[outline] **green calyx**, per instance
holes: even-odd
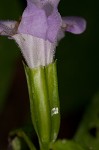
[[[49,65],[46,67],[45,68],[46,74],[46,78],[48,91],[48,95],[50,103],[51,119],[51,141],[54,142],[55,142],[56,139],[58,135],[60,124],[60,107],[59,100],[58,89],[57,74],[56,62],[54,63],[53,63]]]
[[[39,141],[41,150],[48,150],[52,142],[53,143],[56,139],[59,131],[60,121],[60,112],[59,103],[58,90],[57,75],[56,66],[56,62],[49,64],[48,66],[35,68],[33,69],[29,68],[25,65],[24,65],[27,81],[29,94],[30,100],[30,106],[32,122],[34,126],[36,132],[38,136]]]

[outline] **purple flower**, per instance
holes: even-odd
[[[22,18],[20,22],[12,21],[0,21],[0,34],[12,37],[18,44],[19,45],[28,65],[28,66],[32,68],[37,67],[41,65],[45,66],[53,61],[53,57],[56,45],[59,40],[64,37],[64,35],[65,31],[70,32],[75,34],[79,34],[83,32],[85,30],[86,26],[86,22],[83,18],[77,17],[64,17],[62,18],[59,13],[57,7],[60,0],[27,0],[27,6],[23,13]]]

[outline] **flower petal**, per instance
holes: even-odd
[[[35,5],[34,5],[32,2],[30,6],[29,4],[23,13],[22,18],[22,19],[19,26],[18,31],[18,33],[21,33],[33,35],[33,36],[45,39],[46,35],[46,31],[48,27],[47,24],[47,18],[44,10],[43,10],[39,8]]]
[[[37,6],[41,7],[41,0],[27,0],[27,5],[31,5],[31,3],[36,5]]]
[[[18,24],[16,21],[0,21],[0,35],[8,36],[12,36],[13,35],[17,32],[17,28]]]
[[[58,33],[62,25],[62,20],[60,15],[58,11],[56,10],[58,9],[54,9],[53,13],[51,13],[53,14],[48,17],[48,25],[47,38],[49,41],[53,42],[57,41],[57,39]]]
[[[35,68],[41,66],[45,66],[53,62],[55,50],[56,45],[54,44],[56,43],[52,43],[47,40],[45,41],[44,39],[32,36],[33,35],[23,34],[17,34],[11,37],[17,42],[17,43],[21,49],[21,51],[26,61],[28,66],[31,68]]]
[[[54,7],[57,7],[59,3],[60,0],[48,0],[49,3],[50,1],[51,5],[52,3]]]
[[[57,36],[58,32],[62,25],[62,20],[60,14],[58,12],[57,7],[52,6],[55,4],[58,4],[59,0],[53,0],[55,1],[47,0],[41,1],[27,0],[27,7],[23,13],[21,22],[20,23],[18,30],[18,33],[29,34],[36,37],[46,39],[44,40],[49,40],[51,42],[55,42],[56,39],[57,41]],[[34,3],[40,4],[43,3],[46,4],[41,7],[38,7],[39,6]]]
[[[63,25],[62,26],[65,30],[66,31],[76,34],[80,34],[85,31],[86,27],[86,23],[85,19],[78,17],[64,17],[62,18],[63,20]]]
[[[49,3],[53,5],[53,7],[57,7],[60,0],[42,0],[40,1],[44,4],[43,5],[47,3]]]
[[[57,7],[58,4],[60,0],[27,0],[28,3],[33,3],[37,6],[41,7],[45,5],[47,3],[49,3],[53,5],[53,7]]]

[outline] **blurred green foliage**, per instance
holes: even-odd
[[[55,143],[54,145],[53,143],[52,150],[86,150],[84,149],[80,146],[80,145],[73,141],[67,140],[63,139],[65,140],[59,140],[56,142]]]
[[[79,143],[86,149],[88,149],[99,150],[99,91],[98,94],[96,94],[92,100],[92,101],[88,108],[87,108],[82,120],[77,131],[77,132],[75,136],[75,140]]]

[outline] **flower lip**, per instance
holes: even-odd
[[[29,34],[36,37],[41,38],[45,40],[48,40],[53,43],[54,42],[55,42],[62,37],[63,37],[63,32],[68,31],[66,32],[70,32],[74,34],[79,34],[83,32],[86,28],[86,22],[83,18],[77,17],[71,16],[73,17],[61,17],[58,11],[57,6],[60,0],[27,0],[27,6],[23,13],[22,18],[20,22],[12,21],[0,21],[0,35],[4,35],[11,36],[18,33],[19,34]],[[62,35],[59,35],[60,34]]]
[[[80,17],[70,16],[72,17],[63,17],[62,20],[63,20],[62,27],[64,31],[70,32],[74,34],[80,34],[84,32],[86,28],[86,23],[85,19],[84,19]]]
[[[49,0],[45,1],[44,0],[44,4],[42,8],[39,7],[33,3],[34,1],[29,0],[28,3],[28,4],[26,8],[23,13],[22,18],[22,19],[18,28],[18,33],[30,34],[31,35],[36,37],[41,38],[45,40],[48,40],[53,43],[54,42],[56,42],[58,33],[61,27],[62,23],[62,19],[56,7],[55,8],[53,3],[56,1],[53,2]]]
[[[21,49],[21,51],[29,67],[32,68],[40,66],[44,66],[52,62],[54,58],[54,54],[57,43],[57,41],[61,40],[64,36],[65,31],[70,32],[74,34],[79,34],[83,32],[86,28],[86,22],[83,18],[77,17],[63,17],[63,19],[58,11],[57,6],[59,2],[59,0],[27,0],[27,6],[22,15],[21,21],[20,22],[14,21],[0,21],[0,35],[9,36],[16,41]]]

